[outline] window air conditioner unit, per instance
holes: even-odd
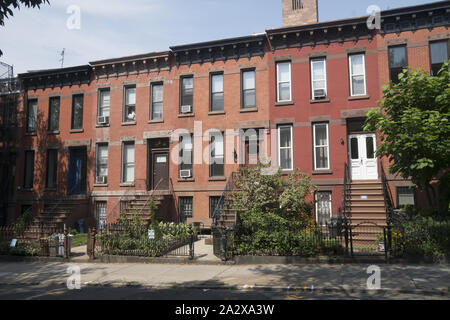
[[[192,106],[190,105],[184,105],[182,106],[181,107],[181,113],[191,113],[192,111]]]
[[[317,99],[322,99],[326,98],[326,91],[323,89],[318,89],[314,90],[314,98]]]
[[[192,177],[192,173],[191,170],[180,170],[180,177],[183,178],[190,178]]]
[[[106,184],[107,182],[107,176],[97,176],[96,179],[96,183],[99,184]]]
[[[105,116],[107,117],[98,117],[98,124],[108,124],[109,122],[109,117]]]

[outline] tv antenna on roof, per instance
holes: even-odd
[[[63,52],[61,52],[58,54],[62,57],[61,58],[59,61],[61,62],[61,67],[62,69],[64,65],[65,49],[64,47],[62,51]]]

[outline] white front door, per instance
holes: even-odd
[[[349,150],[350,168],[351,180],[378,180],[378,172],[377,159],[375,154],[376,146],[376,135],[372,133],[366,134],[357,134],[349,135]]]

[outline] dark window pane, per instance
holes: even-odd
[[[360,159],[359,158],[358,142],[358,138],[354,137],[356,138],[351,138],[351,158],[354,160]]]
[[[430,47],[431,67],[431,73],[433,76],[437,76],[444,62],[448,61],[448,41],[441,41],[439,42],[434,42],[430,43]]]
[[[49,130],[51,131],[55,131],[59,130],[59,121],[60,103],[60,99],[61,98],[58,97],[54,98],[50,98],[49,120]]]
[[[28,104],[27,119],[27,132],[30,133],[36,132],[37,111],[37,100],[30,100]]]
[[[406,67],[407,65],[407,53],[406,46],[400,46],[396,47],[390,47],[389,50],[389,66],[392,68],[399,68]]]
[[[212,107],[211,111],[220,111],[224,110],[224,94],[222,93],[213,93],[212,100]]]
[[[256,90],[245,90],[244,93],[244,108],[252,108],[256,107]]]
[[[374,145],[374,141],[373,137],[366,137],[366,145],[367,155],[367,159],[371,159],[375,158]]]
[[[180,197],[179,200],[179,205],[180,217],[181,221],[186,221],[186,218],[190,218],[193,217],[193,197]]]
[[[47,188],[56,188],[57,170],[57,150],[48,150],[47,155],[47,179],[46,184]]]
[[[223,74],[215,74],[217,75],[212,75],[211,80],[211,111],[220,111],[224,110],[224,83]]]
[[[194,81],[193,77],[185,77],[187,78],[182,78],[182,89],[181,102],[180,106],[187,105],[193,106],[193,89]]]
[[[25,163],[24,168],[25,166],[24,179],[24,188],[29,189],[33,188],[34,172],[34,151],[26,151],[25,154]]]
[[[78,95],[73,97],[72,114],[72,129],[82,129],[83,125],[83,104],[84,96],[82,95]]]

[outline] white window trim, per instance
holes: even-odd
[[[124,183],[131,183],[135,182],[135,174],[136,172],[134,171],[134,180],[132,181],[125,181],[125,175],[124,177],[125,169],[125,161],[124,163],[125,157],[125,145],[133,145],[134,157],[136,161],[135,152],[136,152],[135,147],[135,143],[132,141],[124,141],[122,144],[122,152],[121,171],[121,182]],[[134,170],[135,170],[135,162],[134,160],[133,165]]]
[[[314,148],[313,152],[314,160],[314,169],[317,170],[330,170],[330,156],[329,135],[329,124],[327,123],[317,123],[313,125],[313,142]],[[327,149],[327,167],[325,168],[317,168],[316,149],[321,147],[326,147]],[[316,127],[318,126],[322,126],[325,125],[326,127],[327,144],[325,145],[316,145]]]
[[[277,93],[277,102],[285,102],[292,101],[292,81],[291,62],[289,61],[280,61],[282,62],[277,62],[276,66],[277,78],[277,89],[276,87]],[[285,63],[287,63],[289,66],[289,79],[291,79],[287,82],[281,82],[280,79],[279,65]],[[281,100],[280,97],[280,84],[283,83],[289,83],[289,99],[285,100]]]
[[[278,165],[282,170],[283,171],[292,171],[293,169],[294,156],[293,151],[293,125],[282,125],[278,126]],[[286,169],[281,168],[281,150],[282,148],[280,146],[280,134],[281,128],[286,128],[286,127],[290,128],[290,136],[291,146],[289,147],[283,147],[283,149],[290,149],[291,153],[291,161],[290,168],[284,168]]]
[[[107,144],[98,143],[96,149],[96,177],[98,177],[100,176],[99,167],[101,165],[100,161],[101,159],[99,155],[100,148],[102,147],[106,147],[107,152],[106,165],[106,171],[108,172],[109,167],[109,145]],[[107,172],[107,176],[108,174]]]
[[[111,90],[107,88],[103,88],[105,89],[99,89],[98,94],[98,112],[97,117],[101,117],[103,116],[103,112],[102,112],[104,109],[108,109],[109,116],[110,116],[111,106]],[[105,107],[103,104],[103,94],[105,93],[108,92],[109,94],[109,106]]]
[[[318,193],[328,193],[330,196],[329,206],[330,216],[330,220],[332,217],[332,192],[326,191],[317,191],[314,196],[315,198],[315,214],[316,222],[319,223],[318,214]],[[324,226],[326,225],[321,225]]]
[[[361,54],[355,54],[349,55],[349,72],[350,80],[351,96],[363,96],[367,95],[366,75],[366,69],[365,58],[365,54],[363,53],[359,53]],[[361,74],[353,74],[352,65],[352,57],[356,56],[360,56],[358,55],[362,55],[363,59],[363,68],[364,72]],[[364,80],[364,93],[360,94],[354,94],[353,89],[353,80],[352,82],[354,76],[363,76]]]
[[[314,82],[321,81],[325,81],[325,86],[324,90],[325,90],[326,97],[328,97],[328,93],[327,74],[327,63],[326,58],[314,58],[316,59],[311,59],[310,63],[311,75],[311,94],[312,100],[318,100],[320,99],[315,99],[314,92]],[[319,80],[315,80],[314,78],[314,74],[313,63],[319,61],[323,61],[324,65],[324,79]]]

